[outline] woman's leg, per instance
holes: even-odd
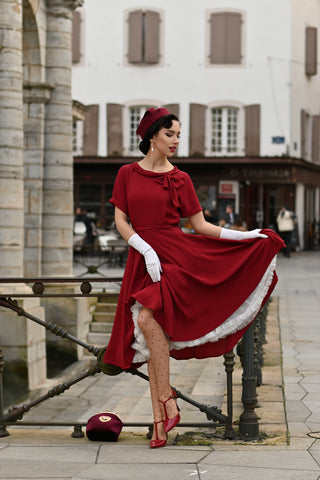
[[[150,359],[149,361],[152,367],[152,377],[150,378],[152,385],[150,383],[151,395],[161,401],[166,401],[172,394],[170,383],[169,358],[169,347],[167,339],[162,328],[154,318],[152,310],[142,306],[138,319],[138,324],[143,334],[149,349],[150,355]],[[166,403],[167,412],[170,419],[177,415],[177,406],[175,400],[172,399]],[[161,407],[162,419],[164,419],[164,414]]]
[[[151,398],[153,414],[154,422],[162,422],[162,414],[159,401],[157,389],[157,383],[155,374],[152,360],[148,360],[148,368],[149,382]],[[154,428],[153,431],[152,440],[154,440],[158,437],[160,439],[165,439],[166,435],[164,429],[163,423],[157,423],[157,428]]]

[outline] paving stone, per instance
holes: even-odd
[[[279,469],[277,468],[292,470],[300,470],[319,471],[319,467],[312,457],[306,451],[282,450],[280,446],[278,450],[268,451],[260,451],[256,452],[252,449],[248,451],[242,451],[226,452],[216,451],[200,462],[200,466],[204,463],[214,465],[225,465],[243,467],[254,467]],[[270,460],[272,457],[272,463]]]
[[[143,457],[143,464],[160,463],[164,464],[169,463],[194,463],[198,462],[207,456],[213,449],[209,447],[170,446],[159,451],[158,449],[147,449],[143,446],[124,446],[118,449],[117,445],[103,445],[100,450],[97,462],[98,464],[110,462],[111,457],[113,464],[119,463],[122,464],[125,457],[126,463],[135,464],[140,463]],[[161,460],[159,463],[159,456]]]
[[[268,468],[239,467],[221,466],[215,466],[213,467],[204,463],[198,467],[199,475],[199,480],[224,480],[227,478],[234,480],[256,480],[260,478],[264,480],[318,480],[318,472],[295,470],[291,469],[287,470],[282,469]]]
[[[69,479],[71,480],[87,468],[87,463],[71,462],[70,463],[55,461],[43,461],[39,458],[36,462],[33,460],[21,460],[18,458],[13,459],[1,460],[1,468],[0,479],[6,479],[23,480],[38,479],[42,480],[49,479],[65,480]]]

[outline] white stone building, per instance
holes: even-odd
[[[300,248],[309,247],[310,229],[319,218],[320,159],[319,154],[320,77],[318,71],[320,5],[317,0],[228,0],[199,0],[195,2],[161,0],[108,2],[104,0],[85,1],[83,8],[77,11],[74,22],[74,57],[72,88],[73,98],[87,105],[88,110],[83,132],[79,121],[75,130],[75,203],[94,211],[101,225],[108,225],[113,213],[107,203],[116,171],[122,163],[135,160],[138,155],[135,130],[139,117],[148,106],[167,106],[181,118],[182,132],[176,163],[190,173],[204,205],[215,209],[221,215],[227,202],[235,202],[236,209],[249,226],[275,226],[275,216],[281,203],[287,203],[298,215]]]

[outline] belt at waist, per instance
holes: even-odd
[[[133,227],[134,229],[137,233],[145,231],[158,230],[164,230],[168,231],[169,230],[173,230],[180,229],[178,225],[169,225],[171,226],[159,225],[161,226],[156,226],[138,227]]]

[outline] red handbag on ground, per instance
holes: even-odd
[[[96,441],[108,441],[115,442],[117,441],[123,427],[123,423],[117,414],[109,412],[104,412],[95,415],[89,418],[86,428],[86,434],[89,440]]]

